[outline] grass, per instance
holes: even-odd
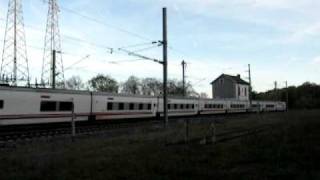
[[[67,140],[59,140],[47,143],[41,142],[34,142],[27,145],[18,145],[17,148],[0,150],[0,179],[42,179],[143,179],[246,179],[320,179],[320,111],[294,111],[287,114],[276,113],[264,114],[258,118],[254,115],[220,125],[216,128],[221,132],[239,128],[253,127],[257,125],[283,122],[282,124],[264,133],[214,145],[202,145],[194,143],[187,145],[177,145],[165,146],[164,139],[174,141],[183,139],[183,125],[174,125],[166,134],[160,131],[149,131],[144,129],[134,134],[110,138],[104,136],[88,137],[81,138],[72,143]],[[193,138],[204,136],[208,128],[208,124],[191,124],[190,129]]]

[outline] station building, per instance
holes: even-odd
[[[224,74],[222,74],[216,79],[212,82],[211,81],[212,89],[212,97],[215,99],[234,99],[244,101],[248,101],[249,99],[249,90],[250,84],[242,79],[240,75],[235,76]]]

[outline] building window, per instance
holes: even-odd
[[[59,102],[59,111],[72,111],[73,105],[73,103],[71,102]]]
[[[242,95],[241,94],[240,87],[238,85],[238,96]]]
[[[245,96],[247,96],[247,88],[245,88]]]

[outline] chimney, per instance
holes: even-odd
[[[241,79],[241,75],[239,74],[237,74],[237,78]]]

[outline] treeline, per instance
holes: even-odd
[[[252,96],[253,99],[258,100],[277,100],[286,101],[287,97],[287,92],[288,94],[288,102],[289,108],[298,109],[316,109],[320,108],[320,85],[318,85],[314,83],[307,82],[299,86],[291,86],[287,88],[280,89],[267,91],[268,92],[258,93],[254,92]]]
[[[157,96],[162,94],[162,90],[163,88],[161,80],[154,78],[139,78],[134,76],[130,76],[126,81],[122,82],[117,82],[112,76],[100,74],[90,79],[88,82],[84,82],[79,76],[74,76],[67,80],[66,81],[65,86],[66,89],[77,90],[88,90],[105,92],[114,93],[119,93],[137,95],[146,95]],[[175,96],[183,96],[183,82],[176,80],[168,80],[168,94]],[[191,97],[203,97],[207,99],[208,95],[204,93],[198,94],[193,88],[189,81],[186,85],[186,96]]]

